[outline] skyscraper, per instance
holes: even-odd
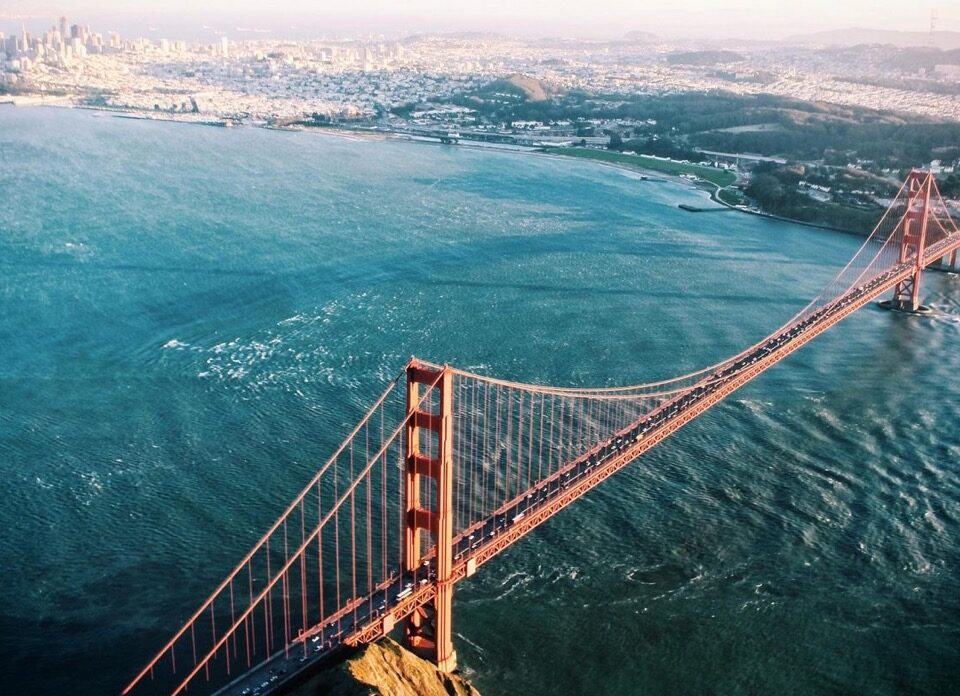
[[[59,27],[61,40],[65,42],[68,37],[67,31],[68,29],[67,19],[65,16],[61,16],[59,20]]]
[[[222,36],[220,40],[221,53],[224,58],[229,58],[229,44],[227,36]]]

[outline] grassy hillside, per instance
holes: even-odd
[[[582,148],[556,148],[548,150],[550,153],[616,163],[640,169],[663,172],[670,175],[690,174],[695,175],[721,187],[728,186],[735,182],[736,176],[728,171],[701,165],[680,163],[621,153],[613,151]]]

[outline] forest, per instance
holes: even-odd
[[[734,153],[744,152],[783,157],[792,161],[820,161],[837,166],[855,162],[893,170],[909,169],[937,159],[949,162],[960,158],[960,122],[934,122],[917,116],[802,101],[773,95],[739,95],[724,91],[692,92],[661,95],[592,95],[577,91],[537,101],[528,101],[519,89],[514,95],[501,88],[494,94],[479,93],[457,97],[454,102],[475,109],[487,122],[508,124],[516,120],[553,121],[568,120],[585,124],[580,136],[592,134],[587,119],[632,121],[638,124],[616,135],[633,148],[640,142],[649,147],[666,137],[672,144],[656,145],[662,151],[642,150],[649,154],[669,154],[668,150],[691,152],[696,148]]]

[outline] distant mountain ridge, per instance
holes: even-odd
[[[833,46],[852,46],[862,44],[890,44],[901,48],[914,47],[933,47],[945,50],[960,49],[960,32],[944,31],[926,32],[866,29],[862,28],[850,28],[789,36],[782,42],[790,44],[815,44]]]
[[[635,30],[626,32],[623,36],[623,40],[634,43],[655,43],[661,40],[657,34],[651,32]]]
[[[832,46],[819,50],[824,55],[830,56],[835,60],[848,62],[861,61],[879,65],[886,69],[891,69],[906,73],[918,74],[922,70],[930,74],[940,65],[960,65],[960,49],[948,50],[926,47],[899,48],[891,45],[861,44],[856,46]]]

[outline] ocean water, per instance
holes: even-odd
[[[606,386],[672,376],[720,360],[768,333],[802,307],[855,252],[857,238],[733,213],[690,214],[675,206],[705,203],[703,192],[584,162],[438,146],[138,121],[78,110],[0,108],[0,693],[116,694],[257,538],[411,354],[521,381]],[[502,694],[957,693],[960,682],[960,278],[928,272],[922,293],[938,316],[920,319],[866,308],[741,390],[457,587],[454,620],[461,666],[486,696]]]

